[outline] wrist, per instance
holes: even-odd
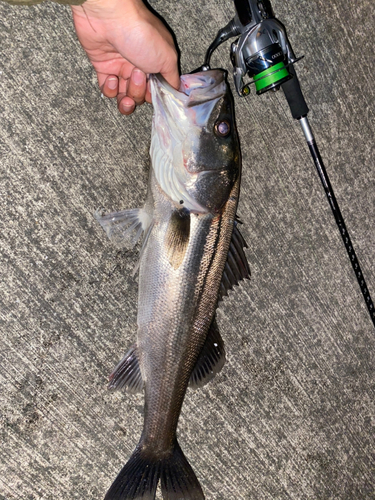
[[[130,17],[137,16],[146,8],[142,0],[86,0],[84,3],[78,6],[71,6],[73,12],[79,15],[88,16],[92,19],[93,18],[112,20],[118,19],[123,16]]]

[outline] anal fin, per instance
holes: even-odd
[[[214,317],[209,329],[206,340],[204,344],[197,362],[190,377],[189,386],[193,388],[198,388],[203,386],[209,382],[221,370],[225,363],[225,352],[224,343],[222,339],[216,322],[216,318]]]
[[[117,365],[110,376],[110,381],[108,387],[110,389],[128,389],[128,391],[134,393],[142,391],[144,383],[140,369],[136,345],[133,345]]]

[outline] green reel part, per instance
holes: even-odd
[[[275,87],[280,85],[288,80],[292,77],[284,63],[285,62],[280,62],[258,74],[254,76],[254,80],[257,94],[261,94]]]

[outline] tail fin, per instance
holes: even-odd
[[[204,500],[204,494],[193,470],[184,455],[176,440],[175,446],[171,454],[164,458],[150,457],[138,446],[128,462],[123,468],[107,493],[104,500],[154,500],[158,483],[161,481],[161,488],[164,500]]]

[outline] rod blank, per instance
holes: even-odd
[[[330,182],[315,140],[310,127],[307,117],[299,118],[299,121],[303,131],[312,157],[323,186],[345,246],[355,274],[366,304],[369,313],[375,328],[375,308],[363,274],[350,237]]]

